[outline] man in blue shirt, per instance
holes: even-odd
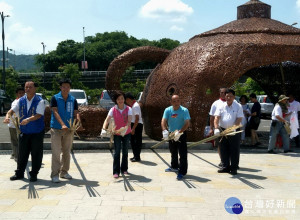
[[[169,147],[171,154],[171,167],[165,170],[167,172],[174,172],[178,171],[177,180],[181,180],[185,174],[186,175],[188,166],[187,159],[187,148],[186,137],[187,139],[186,131],[189,126],[190,122],[190,117],[188,109],[182,106],[180,99],[178,95],[173,95],[171,99],[171,106],[165,109],[161,123],[163,138],[168,140],[169,132],[175,132],[175,138],[169,141]],[[180,160],[179,158],[180,163],[178,163],[178,152],[179,150]]]
[[[80,121],[80,118],[78,110],[78,105],[77,101],[74,97],[69,94],[71,87],[71,80],[65,79],[60,81],[60,88],[61,92],[53,96],[51,100],[51,111],[52,109],[50,128],[51,126],[51,140],[52,160],[51,167],[52,171],[51,174],[52,182],[56,183],[60,183],[59,177],[66,179],[72,179],[72,176],[68,173],[70,166],[70,154],[71,148],[73,141],[73,131],[70,130],[70,123],[73,124],[74,118]],[[60,156],[62,152],[62,158]]]
[[[32,168],[30,172],[30,181],[33,182],[37,181],[37,175],[41,167],[43,155],[44,124],[44,117],[45,105],[40,96],[36,95],[36,89],[37,85],[33,81],[29,81],[25,83],[25,93],[27,94],[20,98],[16,104],[6,115],[5,122],[9,122],[9,117],[15,112],[19,112],[20,122],[20,127],[21,133],[19,136],[19,152],[17,164],[17,169],[14,176],[10,177],[11,181],[23,179],[25,170],[27,165],[29,154],[31,154],[32,162]]]

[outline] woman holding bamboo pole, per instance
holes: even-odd
[[[105,136],[107,132],[108,125],[112,118],[114,119],[115,127],[113,130],[114,147],[115,147],[113,166],[113,177],[118,178],[121,172],[124,174],[128,174],[128,150],[129,142],[131,135],[131,128],[132,110],[129,106],[125,105],[125,97],[123,92],[117,91],[114,95],[113,99],[116,105],[110,109],[107,117],[103,125],[101,136]],[[121,148],[122,150],[122,161],[120,167],[120,158]]]

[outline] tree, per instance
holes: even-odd
[[[18,82],[19,74],[11,67],[7,69],[6,70],[6,87],[5,85],[6,90],[7,91],[5,91],[8,96],[13,99],[15,98],[15,92],[17,87],[22,86],[18,84]],[[2,70],[1,72],[1,87],[2,85]]]
[[[166,38],[156,41],[151,41],[144,39],[139,40],[132,36],[128,36],[124,31],[116,31],[114,32],[110,32],[98,33],[94,36],[87,36],[85,39],[86,57],[85,57],[88,62],[88,69],[97,71],[106,70],[111,62],[119,55],[130,49],[142,46],[156,46],[162,48],[171,50],[180,45],[180,42]],[[72,40],[66,40],[59,43],[56,50],[52,51],[45,55],[41,54],[36,56],[36,63],[42,67],[42,69],[48,72],[57,72],[59,67],[68,63],[73,63],[80,67],[80,64],[83,59],[83,43],[79,43]],[[147,62],[136,64],[136,68],[145,69],[150,69],[154,68],[156,64]]]
[[[79,89],[85,89],[84,85],[83,84],[80,80],[81,78],[81,74],[79,71],[78,65],[76,64],[74,64],[70,63],[72,64],[67,64],[63,66],[59,67],[59,69],[60,73],[53,78],[53,85],[52,87],[54,91],[54,94],[58,92],[59,92],[59,80],[62,79],[70,79],[72,82],[72,88]]]
[[[255,93],[257,95],[264,94],[264,93],[263,89],[259,86],[257,82],[252,79],[253,78],[248,77],[245,83],[241,83],[238,81],[235,82],[233,86],[233,87],[235,91],[237,96],[246,95],[250,95],[251,93]]]

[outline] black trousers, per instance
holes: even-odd
[[[44,131],[41,131],[43,132],[32,134],[20,134],[19,137],[19,152],[17,164],[17,170],[15,171],[17,176],[23,176],[28,162],[29,154],[31,154],[32,166],[32,168],[30,174],[32,176],[36,176],[38,173],[41,167],[43,155],[43,149]]]
[[[294,142],[295,140],[296,147],[300,147],[300,139],[299,135],[293,138]]]
[[[233,170],[237,170],[239,164],[240,152],[240,146],[241,134],[239,133],[232,136],[227,136],[222,138],[220,142],[220,148],[221,160],[223,164],[223,168],[227,168]]]
[[[131,146],[133,153],[134,158],[136,159],[140,159],[140,155],[142,147],[142,140],[143,124],[139,123],[135,129],[135,134],[133,135],[131,135]],[[134,123],[131,123],[131,128],[133,127]]]
[[[188,166],[187,155],[187,145],[186,140],[187,136],[185,132],[184,133],[177,142],[173,141],[174,140],[169,141],[169,148],[171,155],[171,168],[177,169],[178,167],[179,169],[179,173],[183,175],[186,175]],[[178,163],[178,151],[180,157]]]

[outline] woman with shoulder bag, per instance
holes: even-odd
[[[289,98],[284,95],[279,95],[279,100],[276,104],[272,112],[272,121],[270,131],[269,144],[268,149],[268,153],[277,153],[274,151],[276,140],[277,140],[277,136],[279,133],[282,139],[282,140],[284,151],[284,153],[291,152],[291,150],[289,150],[289,138],[288,133],[285,127],[289,125],[289,123],[286,119],[290,114],[288,110],[288,105],[287,101]]]

